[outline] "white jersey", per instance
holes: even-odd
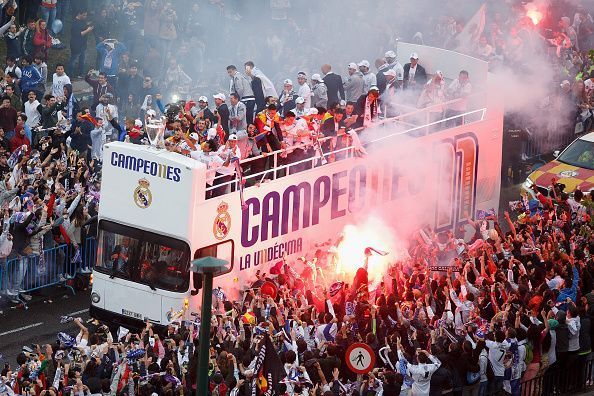
[[[414,381],[412,385],[412,395],[418,396],[429,395],[431,378],[433,373],[442,365],[438,358],[432,355],[428,355],[432,363],[414,365],[410,363],[407,363],[407,369],[408,373]]]
[[[40,103],[36,99],[32,103],[27,100],[24,104],[25,113],[27,117],[26,125],[32,128],[36,127],[40,122],[41,116],[37,109]]]
[[[504,358],[507,351],[512,344],[507,340],[500,343],[489,340],[484,341],[489,349],[489,360],[492,366],[494,375],[497,377],[502,377],[504,374]]]
[[[54,73],[52,79],[52,95],[57,98],[57,97],[65,95],[64,94],[63,89],[64,85],[68,84],[72,84],[71,83],[70,77],[65,74],[61,76],[58,76],[57,73]]]
[[[298,96],[304,99],[305,101],[305,108],[310,108],[311,106],[311,101],[312,93],[311,89],[307,83],[303,83],[305,84],[299,85],[298,92]]]

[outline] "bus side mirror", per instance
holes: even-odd
[[[553,155],[556,159],[559,155],[560,153],[560,150],[556,150],[554,152],[553,150]]]

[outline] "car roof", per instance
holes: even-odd
[[[579,138],[580,140],[584,140],[590,142],[594,142],[594,132],[591,132]]]

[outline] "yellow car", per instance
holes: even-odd
[[[583,192],[588,192],[594,189],[594,133],[589,133],[575,140],[570,144],[561,152],[556,154],[556,159],[544,165],[530,174],[522,186],[523,190],[533,196],[533,185],[536,185],[538,189],[543,195],[548,196],[550,187],[554,178],[558,183],[565,184],[565,192],[571,194],[578,188]]]

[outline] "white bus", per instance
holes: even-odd
[[[266,272],[285,255],[290,261],[306,253],[318,242],[338,235],[345,225],[359,221],[373,211],[396,228],[421,220],[438,230],[454,229],[482,210],[488,211],[499,206],[503,112],[498,103],[479,94],[481,104],[447,122],[435,122],[426,127],[424,120],[430,110],[414,111],[393,120],[387,120],[373,132],[368,156],[356,157],[352,146],[343,151],[347,158],[276,178],[278,172],[270,172],[274,180],[244,189],[245,207],[241,202],[239,190],[216,198],[206,199],[206,170],[203,164],[181,155],[150,147],[116,142],[105,145],[97,244],[97,262],[93,272],[91,316],[100,320],[131,327],[139,327],[147,319],[156,325],[167,325],[176,316],[189,321],[198,314],[201,297],[194,288],[195,278],[190,271],[190,261],[197,257],[214,256],[230,261],[231,271],[215,279],[215,287],[223,283],[229,296],[249,287],[256,271]],[[459,121],[462,125],[445,129],[440,127]],[[271,156],[276,165],[279,152]]]

